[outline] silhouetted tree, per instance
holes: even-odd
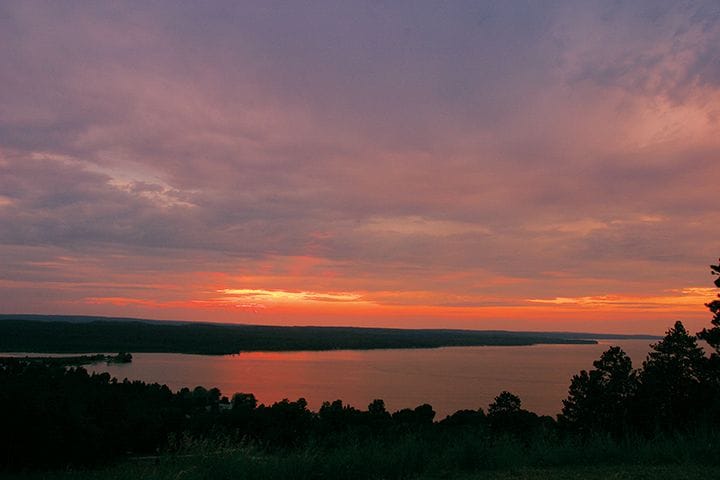
[[[678,321],[674,326],[666,332],[666,336],[656,344],[652,345],[652,350],[648,355],[639,376],[638,404],[637,417],[644,428],[659,428],[665,430],[685,429],[690,426],[691,420],[698,418],[704,409],[703,381],[705,366],[705,356],[695,337],[688,334],[682,323]]]
[[[384,401],[381,399],[374,399],[368,406],[368,411],[372,416],[377,417],[385,417],[389,418],[390,414],[387,412]]]
[[[274,445],[281,446],[290,446],[296,444],[307,436],[311,428],[314,416],[312,412],[307,408],[307,402],[304,398],[300,398],[293,403],[287,399],[274,403],[271,407],[260,406],[255,411],[257,435]]]
[[[431,425],[435,414],[435,412],[430,404],[424,404],[412,409],[407,408],[396,411],[392,415],[392,420],[398,424],[402,424],[408,426],[416,426]]]
[[[638,386],[637,374],[633,368],[631,360],[621,348],[615,346],[605,351],[597,361],[593,362],[595,369],[588,371],[583,370],[572,378],[567,399],[563,401],[562,413],[557,418],[561,426],[584,433],[603,431],[619,434],[626,430],[629,422],[630,406]]]
[[[251,430],[251,424],[255,410],[257,406],[257,400],[253,394],[243,393],[237,393],[233,395],[231,402],[231,409],[227,415],[229,424],[240,437],[247,436]]]
[[[374,399],[368,406],[367,414],[368,418],[368,426],[376,433],[384,430],[392,423],[391,414],[386,409],[384,401],[381,399]]]
[[[475,410],[460,410],[448,416],[440,422],[441,425],[446,426],[458,427],[459,426],[476,426],[485,425],[487,422],[486,416],[482,408]]]
[[[516,395],[506,391],[502,391],[488,407],[487,419],[492,429],[498,431],[511,433],[520,436],[526,436],[531,434],[539,425],[539,417],[534,413],[528,411],[521,408],[522,403],[520,398]]]
[[[357,427],[365,422],[367,414],[349,405],[343,405],[342,401],[338,399],[332,402],[324,402],[318,412],[318,420],[320,424],[320,429],[324,432],[336,432],[345,431]]]
[[[698,333],[698,338],[707,342],[710,347],[714,350],[706,360],[705,365],[706,403],[709,405],[716,405],[720,404],[720,294],[715,299],[705,305],[714,316],[711,320],[712,328],[708,329],[704,329]],[[720,411],[712,408],[707,408],[707,419],[717,423],[720,419]],[[716,287],[720,288],[720,264],[718,265],[710,265],[711,270],[711,274],[718,277],[713,280]]]
[[[493,416],[516,413],[521,410],[521,400],[518,396],[506,391],[500,393],[488,407],[488,416]]]
[[[253,410],[257,407],[257,400],[253,394],[249,393],[235,393],[232,398],[232,410],[235,411],[251,412]]]
[[[719,293],[718,298],[706,304],[709,310],[713,313],[713,317],[710,323],[714,326],[710,329],[704,329],[698,333],[698,338],[706,341],[711,347],[715,349],[715,355],[720,354],[720,295]],[[711,274],[719,277],[714,280],[715,287],[720,287],[720,265],[711,265]]]

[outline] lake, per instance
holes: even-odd
[[[237,392],[253,393],[260,403],[270,404],[285,398],[293,400],[304,396],[312,410],[317,410],[323,402],[338,399],[363,410],[374,398],[383,398],[389,411],[428,403],[433,406],[439,419],[460,409],[484,409],[504,389],[519,395],[525,408],[540,414],[554,415],[560,412],[572,376],[582,369],[590,369],[594,360],[611,345],[621,346],[631,357],[635,367],[639,367],[649,351],[649,340],[612,340],[593,345],[480,346],[474,347],[450,347],[427,349],[356,350],[285,352],[253,352],[224,356],[213,356],[158,353],[136,353],[131,364],[96,365],[87,367],[91,371],[106,371],[121,380],[125,378],[166,384],[173,390],[186,386],[192,388],[196,386],[217,387],[228,397]]]

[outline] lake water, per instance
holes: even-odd
[[[554,415],[560,412],[572,376],[582,369],[590,369],[594,360],[611,345],[620,345],[632,359],[635,367],[639,367],[649,351],[649,340],[612,340],[593,345],[564,345],[453,347],[431,349],[351,350],[316,352],[253,352],[227,356],[211,356],[157,353],[136,353],[131,364],[98,365],[87,367],[92,371],[106,371],[121,380],[125,378],[166,384],[173,390],[186,386],[192,388],[196,386],[217,387],[228,397],[237,392],[253,393],[260,403],[270,404],[288,397],[291,401],[304,396],[312,410],[317,410],[323,401],[341,399],[347,404],[363,409],[375,398],[382,398],[390,411],[427,403],[433,406],[439,419],[460,409],[484,409],[504,389],[519,395],[525,408],[540,414]]]

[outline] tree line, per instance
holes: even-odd
[[[630,358],[618,346],[606,350],[588,372],[584,370],[573,377],[559,417],[540,416],[523,408],[519,396],[502,391],[486,409],[461,410],[437,422],[430,404],[389,412],[382,400],[375,400],[362,411],[338,400],[324,403],[317,412],[310,411],[304,399],[280,401],[268,406],[260,404],[251,393],[237,393],[228,399],[216,388],[184,388],[174,393],[165,385],[114,379],[108,373],[90,374],[83,368],[18,358],[5,358],[0,361],[0,469],[46,468],[104,463],[129,454],[146,455],[181,447],[194,439],[213,438],[236,444],[249,442],[266,449],[290,449],[311,443],[326,446],[353,440],[390,440],[405,435],[451,436],[459,432],[472,432],[490,439],[511,436],[529,443],[532,439],[585,438],[600,434],[619,439],[635,436],[649,438],[660,435],[691,434],[696,431],[717,429],[720,422],[720,302],[717,298],[706,305],[713,314],[710,327],[693,336],[678,321],[653,348],[639,369],[634,369]],[[712,351],[706,356],[697,339],[705,340]],[[712,265],[712,273],[720,275],[720,265]],[[720,277],[714,284],[720,288]]]
[[[558,417],[559,426],[583,434],[600,431],[620,435],[630,432],[655,433],[688,431],[701,425],[717,427],[720,419],[720,411],[717,407],[720,396],[720,300],[716,299],[705,305],[713,315],[710,328],[705,328],[695,336],[689,334],[681,322],[676,322],[661,341],[653,345],[650,353],[639,369],[633,369],[631,359],[618,347],[609,348],[593,365],[594,369],[581,372],[572,378],[567,399],[563,401],[563,411]],[[698,339],[705,341],[711,350],[709,357],[698,343]],[[720,275],[720,265],[711,265],[711,273],[716,276]],[[720,276],[714,280],[714,285],[720,289]]]
[[[481,428],[527,435],[532,431],[552,425],[554,421],[549,417],[541,417],[520,408],[520,399],[507,392],[501,393],[485,414],[484,409],[459,411],[439,422],[435,422],[435,412],[429,404],[389,412],[381,399],[375,399],[364,411],[345,404],[340,400],[324,403],[317,412],[311,411],[303,398],[293,401],[286,399],[267,406],[259,403],[252,393],[237,393],[230,398],[222,396],[219,389],[199,387],[174,392],[164,385],[111,378],[108,373],[88,373],[83,367],[71,367],[16,358],[4,358],[0,364],[0,415],[3,433],[0,437],[0,469],[58,467],[102,464],[128,454],[154,455],[162,451],[179,449],[197,439],[219,439],[236,444],[249,443],[272,450],[294,448],[318,441],[327,446],[351,437],[358,439],[387,439],[410,434],[426,434],[456,428]]]
[[[42,352],[65,353],[96,352],[163,352],[214,355],[233,354],[246,351],[282,351],[352,349],[425,348],[456,346],[562,344],[590,344],[598,342],[570,334],[521,332],[426,329],[406,329],[350,327],[280,326],[213,324],[186,322],[182,323],[135,320],[97,319],[90,317],[90,321],[80,321],[83,317],[20,315],[0,315],[0,352]]]

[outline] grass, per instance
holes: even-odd
[[[500,472],[486,473],[455,477],[444,477],[460,480],[609,480],[688,480],[716,478],[720,477],[720,468],[695,465],[665,465],[659,466],[637,465],[625,465],[621,466],[578,467],[543,469],[523,469]],[[433,477],[424,477],[428,479]]]
[[[676,465],[616,465],[527,468],[523,467],[497,471],[484,471],[472,473],[451,472],[422,474],[397,477],[412,480],[604,480],[682,480],[720,478],[720,466],[678,464]],[[281,470],[275,469],[276,465],[269,464],[262,468],[256,466],[246,470],[247,465],[242,461],[224,462],[208,466],[207,459],[200,463],[185,462],[154,465],[126,464],[102,470],[92,471],[72,471],[10,476],[7,480],[155,480],[206,480],[285,479],[308,478],[298,472],[285,468]],[[311,478],[334,479],[352,478],[352,472],[345,470],[329,473],[320,470]],[[380,475],[372,478],[378,479],[393,478]]]
[[[462,434],[441,438],[409,434],[394,441],[361,441],[349,439],[335,446],[318,445],[281,452],[269,452],[249,446],[232,447],[214,442],[195,442],[172,454],[165,454],[158,457],[132,458],[111,466],[94,470],[72,470],[9,475],[7,480],[151,480],[231,480],[261,480],[289,479],[306,480],[339,479],[350,480],[391,479],[426,480],[435,479],[488,480],[617,479],[669,479],[720,478],[720,461],[716,455],[717,442],[709,437],[699,436],[617,442],[601,437],[582,444],[559,440],[525,443],[509,438],[493,441],[475,434]]]

